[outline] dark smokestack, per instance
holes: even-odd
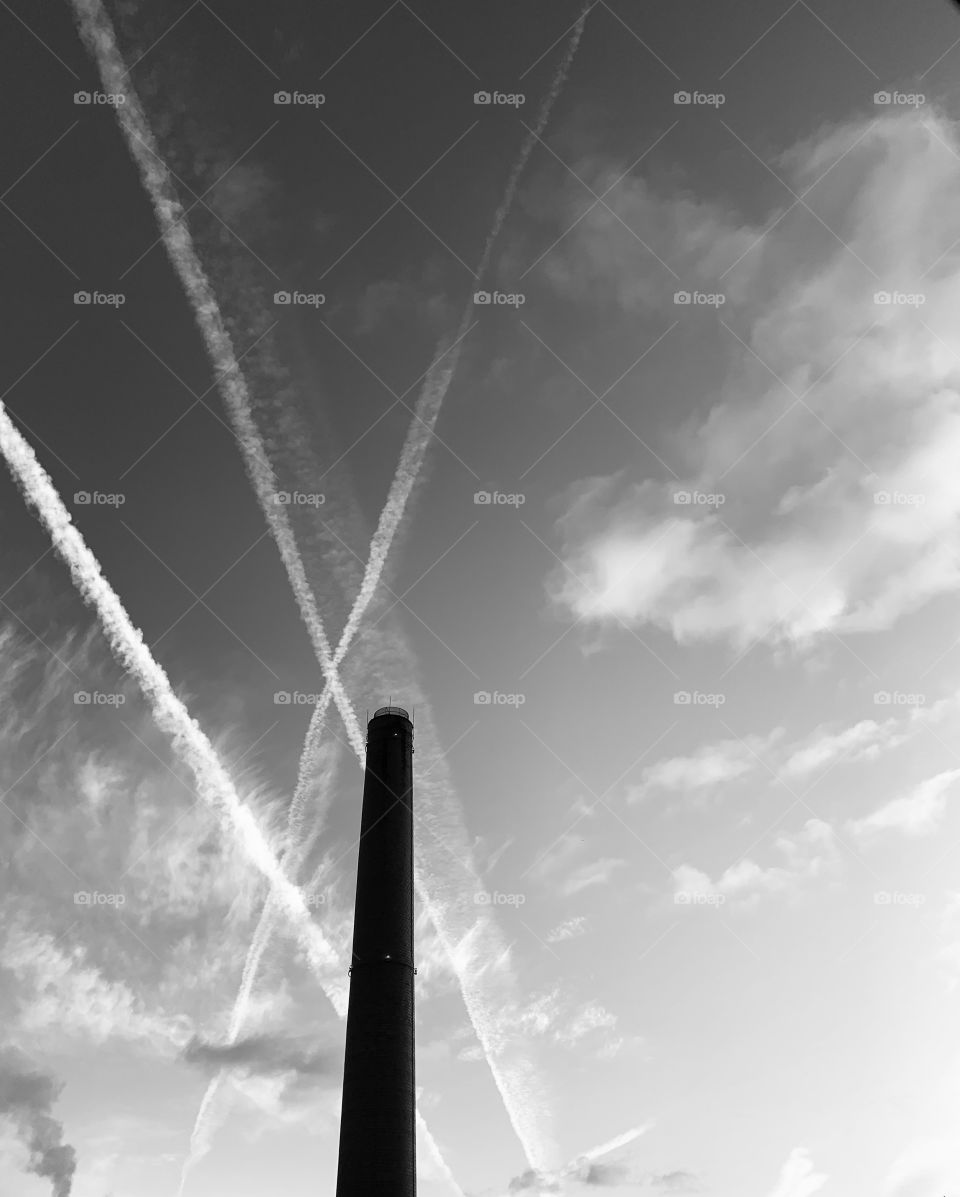
[[[378,709],[368,724],[346,1042],[336,1197],[416,1197],[414,1030],[413,895],[413,726],[405,711],[395,706]]]

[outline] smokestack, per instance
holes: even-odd
[[[336,1197],[416,1197],[414,1030],[413,895],[413,726],[405,709],[391,706],[378,709],[368,723],[345,1057]]]

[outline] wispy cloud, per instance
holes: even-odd
[[[697,868],[684,864],[673,870],[674,901],[682,904],[710,898],[734,901],[741,905],[754,904],[767,894],[791,894],[797,892],[803,883],[823,875],[836,863],[838,855],[836,834],[831,825],[821,819],[810,818],[801,831],[792,836],[779,836],[773,845],[785,860],[786,864],[763,867],[748,857],[728,867],[716,881]]]
[[[848,821],[847,829],[859,839],[864,840],[883,830],[898,831],[908,836],[921,836],[935,831],[944,814],[950,794],[960,778],[960,768],[942,772],[917,784],[909,794],[892,800],[862,818]]]
[[[821,1189],[828,1179],[826,1175],[815,1172],[808,1150],[798,1147],[792,1151],[782,1169],[776,1185],[770,1193],[770,1197],[810,1197]]]
[[[887,628],[937,595],[956,590],[960,487],[954,467],[960,433],[955,390],[958,215],[960,171],[955,128],[945,116],[930,111],[852,121],[821,133],[783,157],[777,168],[797,193],[818,180],[817,203],[844,232],[842,243],[817,224],[800,239],[786,221],[766,233],[733,223],[718,209],[681,203],[640,180],[619,186],[619,215],[665,259],[714,279],[705,291],[726,292],[721,329],[733,360],[707,414],[697,414],[660,453],[674,459],[679,479],[632,481],[627,474],[588,479],[571,488],[559,526],[566,566],[548,579],[554,602],[587,623],[619,620],[665,627],[678,642],[726,641],[743,650],[756,640],[807,646],[828,632],[863,632]],[[634,297],[623,292],[630,255],[618,259],[608,214],[593,213],[563,242],[568,287],[589,279],[629,305],[672,310],[670,279],[658,276]],[[722,504],[677,506],[677,490],[721,495]],[[699,235],[683,238],[684,224]]]
[[[585,916],[576,916],[557,925],[548,932],[545,938],[547,943],[557,943],[584,935],[587,921]]]

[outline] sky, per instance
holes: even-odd
[[[366,717],[388,702],[414,714],[419,1192],[423,1197],[598,1193],[719,1197],[942,1197],[960,1191],[960,753],[960,330],[960,8],[943,0],[570,2],[450,6],[431,0],[224,5],[221,0],[3,0],[0,15],[8,116],[0,133],[3,360],[0,376],[0,868],[0,1193],[28,1197],[333,1196]]]

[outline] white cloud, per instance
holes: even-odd
[[[875,758],[882,749],[888,750],[902,742],[903,737],[892,734],[898,722],[894,717],[881,723],[871,719],[863,720],[838,732],[832,733],[821,727],[814,731],[803,746],[795,748],[783,766],[783,773],[788,776],[800,776],[833,764],[842,757],[850,761]]]
[[[721,639],[743,648],[756,639],[805,645],[827,633],[885,629],[936,595],[960,588],[960,395],[955,389],[960,340],[955,314],[960,302],[960,160],[953,125],[931,111],[882,117],[868,133],[866,121],[852,123],[797,148],[783,158],[788,184],[798,188],[839,160],[813,194],[813,206],[842,238],[842,245],[819,225],[797,227],[788,216],[727,277],[751,282],[732,291],[722,317],[740,340],[728,336],[733,362],[707,414],[680,431],[670,450],[682,473],[681,488],[725,495],[725,504],[714,509],[673,504],[674,482],[631,481],[626,473],[584,480],[570,489],[560,526],[566,567],[551,574],[547,586],[555,602],[586,623],[618,619],[667,628],[679,643]],[[645,183],[622,199],[633,228],[660,234],[652,244],[666,260],[705,267],[708,243],[665,221],[679,201],[653,200]],[[564,246],[591,286],[601,280],[627,304],[620,276],[630,263],[613,248],[600,251],[587,217]],[[729,247],[739,231],[715,212],[697,209],[692,227],[722,227]],[[924,294],[924,306],[874,303],[877,291]],[[668,302],[659,292],[640,297],[649,305]],[[881,491],[897,499],[878,504]]]
[[[936,829],[945,811],[950,790],[960,777],[960,768],[942,772],[917,784],[909,794],[892,800],[861,819],[847,821],[847,826],[850,832],[860,839],[882,830],[895,830],[910,836],[924,835]]]
[[[628,787],[627,800],[631,802],[639,801],[653,788],[689,793],[694,790],[710,788],[747,775],[760,768],[767,752],[782,738],[785,729],[777,728],[766,736],[748,735],[740,739],[729,739],[704,745],[690,755],[665,759],[645,769],[639,785]]]
[[[828,1179],[825,1174],[816,1173],[808,1151],[803,1148],[796,1148],[791,1153],[782,1169],[777,1183],[769,1197],[810,1197],[821,1189]]]
[[[743,859],[728,867],[714,883],[706,873],[685,863],[673,871],[674,898],[682,894],[681,902],[690,900],[691,895],[734,901],[741,905],[754,904],[765,894],[794,893],[806,882],[822,875],[837,859],[836,835],[830,825],[818,818],[811,818],[795,836],[779,836],[773,845],[785,859],[785,864],[763,868],[750,858]]]
[[[581,936],[585,933],[586,916],[577,916],[563,922],[550,930],[545,937],[547,943],[558,943],[565,940]]]
[[[561,884],[560,891],[563,896],[568,897],[580,892],[587,888],[604,885],[609,883],[614,872],[625,865],[626,861],[621,858],[604,857],[594,861],[585,863],[573,870]]]
[[[183,1017],[175,1019],[146,1010],[141,1001],[123,981],[108,979],[96,968],[86,963],[86,950],[80,946],[68,951],[51,936],[14,927],[9,933],[0,953],[0,965],[14,974],[25,990],[20,1009],[20,1026],[31,1034],[82,1035],[99,1044],[113,1038],[147,1042],[159,1050],[170,1051],[183,1045],[191,1035],[190,1021]]]

